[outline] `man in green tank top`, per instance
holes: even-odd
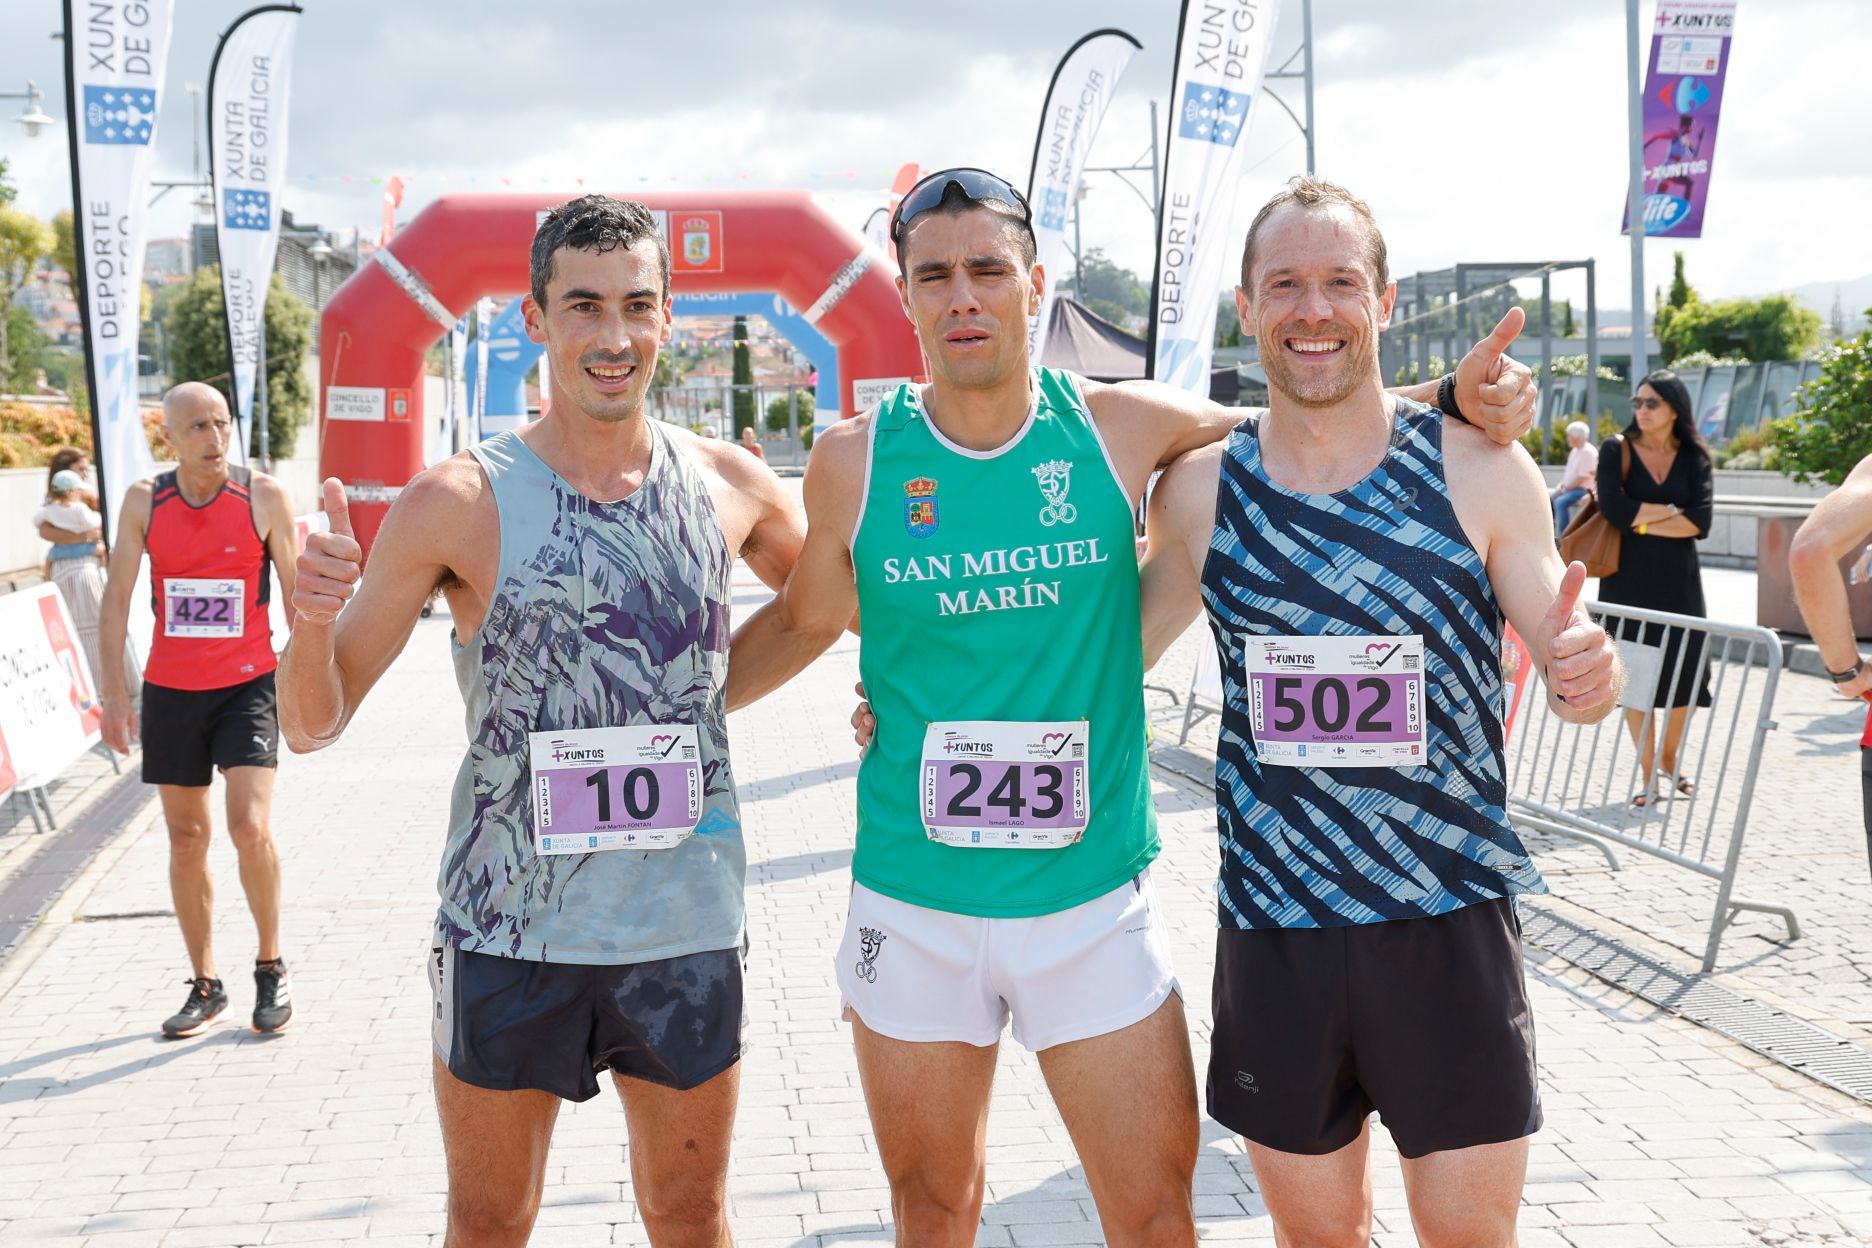
[[[1043,288],[1026,201],[1002,179],[978,170],[944,170],[909,190],[893,218],[902,299],[931,367],[930,384],[902,387],[873,412],[825,432],[804,480],[809,534],[783,592],[735,634],[727,685],[730,709],[769,692],[816,658],[858,613],[864,627],[860,664],[878,727],[858,780],[859,816],[850,917],[836,964],[901,1243],[972,1245],[983,1199],[985,1122],[1000,1032],[1011,1016],[1015,1037],[1036,1053],[1082,1160],[1109,1243],[1194,1242],[1191,1185],[1198,1142],[1195,1086],[1186,1024],[1148,869],[1158,850],[1145,741],[1134,509],[1152,473],[1185,452],[1223,438],[1244,414],[1151,382],[1106,386],[1032,364],[1026,328]],[[1513,332],[1505,327],[1464,360],[1457,398],[1505,442],[1529,424],[1532,386],[1527,370],[1500,357]],[[1434,402],[1435,382],[1410,392]]]

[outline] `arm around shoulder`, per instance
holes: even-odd
[[[1214,524],[1225,443],[1216,443],[1182,455],[1169,466],[1153,491],[1147,517],[1147,547],[1140,570],[1142,624],[1145,666],[1148,670],[1183,633],[1200,610],[1201,577]]]

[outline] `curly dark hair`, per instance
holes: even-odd
[[[554,271],[554,255],[563,248],[605,253],[649,238],[656,248],[664,298],[670,296],[671,262],[665,235],[656,217],[640,202],[620,200],[597,194],[588,194],[555,207],[537,227],[530,251],[530,281],[533,300],[543,306],[547,299],[547,288]]]

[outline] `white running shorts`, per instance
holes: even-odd
[[[958,1041],[981,1047],[996,1044],[1011,1015],[1015,1039],[1032,1052],[1117,1031],[1151,1016],[1179,986],[1173,972],[1168,935],[1148,870],[1110,892],[1059,913],[1024,918],[985,918],[937,910],[893,899],[854,882],[847,925],[837,956],[837,973],[847,1021],[856,1014],[869,1029],[896,1039],[917,1042]]]

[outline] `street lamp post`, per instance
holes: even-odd
[[[16,118],[29,138],[36,138],[53,124],[53,118],[46,114],[41,106],[43,96],[34,82],[28,80],[24,91],[0,91],[0,99],[22,99],[27,102],[26,109]]]

